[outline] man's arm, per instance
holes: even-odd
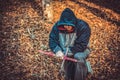
[[[56,23],[53,27],[50,33],[49,38],[49,46],[51,50],[55,53],[59,52],[57,51],[62,51],[61,47],[59,45],[59,32],[56,26],[58,26],[56,24],[58,23]]]
[[[86,49],[89,42],[90,34],[91,36],[91,31],[88,24],[84,22],[82,24],[82,29],[80,30],[79,28],[77,31],[77,38],[76,38],[74,46],[70,48],[71,50],[74,54],[80,52],[82,52]],[[80,25],[80,27],[81,27],[81,26]]]

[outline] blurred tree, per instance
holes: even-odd
[[[50,22],[52,22],[53,18],[53,13],[52,0],[42,0],[42,5],[44,12],[44,20],[46,20]]]

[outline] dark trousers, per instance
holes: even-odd
[[[65,73],[65,80],[85,80],[87,75],[87,68],[85,62],[77,62],[65,61],[64,67]]]

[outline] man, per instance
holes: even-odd
[[[66,60],[64,65],[65,75],[65,80],[85,80],[87,72],[86,62],[85,58],[86,59],[90,52],[88,46],[90,36],[91,32],[89,25],[85,22],[83,20],[77,19],[72,10],[68,8],[66,8],[62,13],[59,21],[57,21],[53,27],[49,37],[49,45],[51,49],[56,55],[58,57],[63,57],[66,53],[66,52],[68,48],[67,56],[71,58],[77,59],[78,60],[77,64],[76,62],[68,61]]]

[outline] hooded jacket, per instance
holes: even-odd
[[[66,25],[73,26],[75,30],[74,29],[74,33],[76,33],[76,38],[75,38],[73,46],[70,46],[69,48],[72,53],[75,54],[79,52],[83,52],[87,47],[89,40],[91,32],[89,25],[84,21],[77,18],[76,17],[71,9],[67,8],[65,8],[60,17],[60,20],[56,22],[52,29],[52,30],[49,36],[49,46],[51,50],[55,53],[60,50],[63,51],[64,51],[60,43],[59,34],[62,32],[57,28],[60,26]],[[70,33],[64,33],[67,31],[65,31],[61,33],[68,34]]]

